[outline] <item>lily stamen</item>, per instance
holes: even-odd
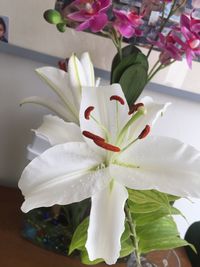
[[[142,103],[136,103],[138,104],[133,104],[130,108],[128,115],[130,115],[134,113],[134,112],[138,110],[139,107],[143,107],[145,105]]]
[[[90,118],[90,113],[94,110],[94,106],[90,106],[85,110],[84,115],[85,119],[89,120]]]
[[[96,140],[104,142],[105,140],[105,139],[88,131],[83,131],[82,134],[86,137],[93,140],[93,141],[97,141]]]
[[[100,146],[100,147],[113,152],[120,152],[121,150],[120,148],[111,144],[107,143],[104,141],[96,139],[97,140],[93,140],[96,145],[99,146]]]
[[[146,137],[150,132],[151,129],[149,125],[146,125],[146,126],[143,130],[138,137],[138,139],[142,139]]]
[[[124,106],[125,102],[122,97],[121,97],[117,95],[113,95],[110,97],[110,101],[114,100],[118,101],[122,106],[123,104]]]

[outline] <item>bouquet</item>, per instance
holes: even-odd
[[[35,103],[45,106],[58,115],[45,115],[43,124],[34,132],[47,138],[52,146],[30,162],[23,172],[19,184],[25,199],[21,210],[27,212],[38,207],[49,207],[57,204],[61,206],[81,202],[86,199],[90,199],[91,205],[89,212],[84,215],[74,231],[69,250],[69,255],[78,249],[83,263],[92,264],[104,261],[108,264],[114,264],[118,258],[122,258],[134,253],[137,265],[141,267],[141,255],[156,250],[164,250],[189,245],[185,240],[181,239],[172,215],[181,213],[173,205],[174,201],[181,197],[200,197],[200,151],[175,139],[167,137],[160,137],[151,135],[151,130],[155,123],[166,111],[170,103],[162,104],[156,103],[148,96],[137,101],[145,86],[157,72],[186,56],[188,66],[192,67],[192,59],[200,54],[200,38],[199,31],[200,20],[196,16],[197,10],[192,10],[190,14],[183,13],[180,17],[180,24],[173,26],[164,35],[163,30],[172,16],[184,7],[185,1],[145,1],[140,13],[135,10],[122,10],[112,5],[111,1],[107,0],[92,1],[88,0],[76,0],[66,6],[63,13],[53,10],[49,10],[44,13],[45,18],[51,23],[55,24],[60,31],[64,31],[65,25],[73,25],[78,30],[90,30],[110,37],[117,49],[117,53],[112,62],[110,84],[103,86],[99,85],[99,79],[95,79],[93,64],[88,53],[83,53],[80,60],[74,53],[65,64],[61,64],[62,69],[51,67],[44,67],[36,70],[37,74],[46,82],[57,95],[59,99],[55,102],[37,97],[27,97],[22,103]],[[153,39],[148,38],[149,46],[149,51],[146,56],[133,43],[122,48],[122,40],[143,35],[142,25],[144,17],[154,8],[156,2],[161,13],[159,29]],[[154,46],[160,49],[160,55],[154,66],[149,71],[148,58]],[[166,6],[170,7],[167,15],[165,14]],[[194,6],[198,7],[198,3],[193,1]],[[85,211],[85,202],[82,209]]]

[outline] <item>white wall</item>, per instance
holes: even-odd
[[[22,170],[26,163],[26,145],[30,143],[32,135],[30,131],[31,128],[36,128],[41,123],[43,114],[49,112],[41,107],[34,105],[19,106],[20,101],[25,97],[35,95],[43,95],[51,97],[55,97],[34,72],[34,69],[40,66],[43,66],[43,64],[7,54],[0,53],[0,184],[16,185]],[[200,112],[200,103],[185,100],[165,94],[156,93],[148,90],[145,94],[153,96],[155,100],[163,102],[170,101],[172,104],[168,111],[160,120],[157,124],[154,130],[155,133],[174,137],[191,144],[200,150],[200,128],[199,124]]]
[[[107,38],[103,38],[93,34],[82,32],[77,32],[68,28],[64,34],[57,31],[54,25],[48,24],[43,18],[43,14],[45,10],[54,8],[55,0],[36,1],[32,0],[0,0],[0,15],[9,16],[9,42],[18,46],[30,49],[51,55],[57,56],[62,58],[69,56],[73,51],[77,52],[90,51],[91,55],[94,59],[95,66],[100,68],[109,70],[113,56],[117,52],[111,41]],[[178,88],[194,92],[200,92],[199,71],[200,69],[199,62],[193,62],[193,68],[191,72],[185,62],[177,62],[169,69],[165,69],[159,72],[159,74],[153,79],[155,82],[164,84],[171,87]],[[149,61],[150,65],[153,65],[158,58],[158,51],[152,51]],[[142,48],[143,52],[147,54],[147,49]]]

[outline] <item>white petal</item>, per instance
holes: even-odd
[[[87,80],[87,84],[84,84],[84,86],[95,86],[95,81],[94,68],[88,52],[86,52],[81,55],[80,61],[84,70],[86,79]]]
[[[134,122],[132,126],[130,128],[129,134],[131,139],[134,139],[138,137],[141,132],[142,132],[146,125],[153,126],[157,120],[157,119],[163,115],[170,103],[161,104],[154,102],[152,98],[148,96],[147,96],[143,98],[142,98],[140,102],[143,103],[147,111],[147,113]]]
[[[123,152],[118,158],[118,165],[112,165],[111,170],[112,177],[116,179],[121,183],[130,188],[143,190],[148,189],[155,189],[159,191],[183,197],[200,197],[200,152],[191,146],[184,144],[178,140],[166,137],[152,137],[150,136],[145,139],[138,141],[126,151]]]
[[[88,85],[87,84],[87,80],[85,74],[84,69],[81,63],[77,57],[76,58],[75,54],[72,54],[72,55],[69,60],[68,65],[68,69],[70,84],[73,88],[77,88],[77,90],[79,90],[80,97],[81,95],[82,86]]]
[[[121,246],[120,240],[121,236],[124,231],[125,218],[124,207],[126,201],[128,197],[128,193],[124,186],[121,185],[116,182],[113,182],[112,187],[108,186],[103,190],[96,194],[92,198],[92,204],[88,232],[88,236],[86,246],[90,260],[94,260],[100,258],[104,259],[107,264],[114,264],[119,257]]]
[[[52,146],[55,145],[64,143],[69,142],[79,142],[83,141],[83,139],[79,126],[78,126],[74,123],[68,123],[56,116],[48,115],[47,115],[43,117],[43,122],[41,126],[37,129],[33,131],[37,134],[35,135],[41,135],[47,138],[49,142]]]
[[[64,71],[57,68],[51,67],[44,67],[36,69],[36,73],[47,83],[60,98],[70,113],[77,118],[79,110],[79,106],[77,107],[74,101],[73,93],[72,88],[68,87],[69,81],[69,75]]]
[[[64,119],[66,121],[72,121],[76,123],[78,123],[78,119],[69,112],[64,106],[57,102],[54,102],[48,99],[40,97],[35,96],[31,96],[33,97],[24,98],[20,104],[21,105],[29,103],[36,104],[43,106],[47,108],[55,113],[60,117]]]
[[[119,84],[113,84],[108,86],[92,87],[93,88],[87,87],[83,87],[82,99],[81,103],[80,114],[80,125],[82,131],[86,130],[91,132],[104,138],[110,143],[114,143],[116,136],[119,131],[125,124],[129,118],[128,115],[129,108],[125,100],[125,97],[121,88]],[[94,106],[94,110],[90,113],[97,121],[107,129],[109,134],[107,136],[105,131],[100,127],[98,123],[91,118],[89,120],[85,119],[84,115],[85,111],[89,106]],[[110,96],[116,95],[120,97],[124,100],[125,104],[123,105],[114,100],[110,101]],[[94,143],[87,138],[85,140],[91,145],[92,145],[94,150],[97,146],[92,144]]]
[[[22,206],[22,210],[26,212],[37,207],[50,206],[57,204],[63,205],[75,202],[78,202],[93,195],[100,190],[102,190],[107,185],[109,178],[107,168],[101,169],[96,167],[101,163],[101,159],[90,150],[86,143],[67,143],[65,144],[57,145],[47,150],[42,154],[33,160],[31,162],[24,170],[19,183],[19,187],[25,197],[25,201]]]

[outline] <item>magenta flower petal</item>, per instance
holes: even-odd
[[[108,21],[107,15],[104,13],[100,13],[100,14],[95,16],[89,21],[91,30],[93,32],[97,32],[103,29],[107,23]]]
[[[121,35],[127,38],[128,38],[132,37],[135,31],[134,28],[133,29],[130,25],[122,24],[117,26],[117,30],[119,31]]]
[[[79,22],[82,22],[86,20],[86,12],[83,10],[75,12],[69,14],[67,17],[72,20]]]
[[[192,62],[193,54],[191,50],[189,49],[187,49],[186,52],[186,57],[187,63],[190,69],[192,68]]]
[[[80,24],[78,24],[80,25],[76,27],[77,32],[78,31],[82,31],[89,28],[90,27],[90,23],[89,20],[86,20],[86,21]]]
[[[116,18],[120,20],[119,21],[123,22],[124,23],[129,22],[129,18],[128,20],[127,15],[125,11],[121,10],[113,9],[113,12]]]

